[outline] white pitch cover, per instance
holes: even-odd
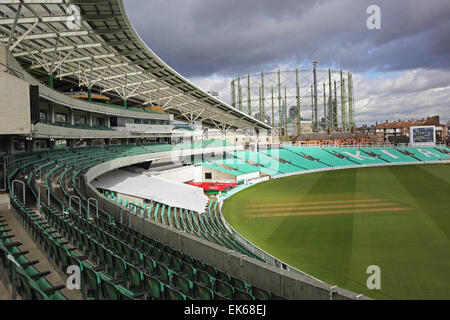
[[[122,170],[116,170],[95,179],[92,183],[94,187],[112,191],[127,195],[155,201],[170,206],[185,209],[201,213],[204,213],[209,200],[205,195],[202,188],[192,186],[163,178],[155,176],[150,177],[145,175],[133,173]]]

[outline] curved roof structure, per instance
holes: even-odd
[[[183,77],[165,63],[140,38],[127,17],[122,0],[0,0],[0,43],[7,46],[15,58],[21,61],[36,76],[44,76],[53,75],[61,90],[76,90],[80,87],[96,90],[102,94],[139,106],[156,104],[162,106],[164,111],[174,114],[177,119],[192,122],[201,120],[205,125],[225,130],[230,128],[249,129],[270,129],[270,126],[253,118],[210,95]]]

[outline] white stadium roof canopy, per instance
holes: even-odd
[[[15,58],[28,65],[30,71],[54,75],[55,79],[72,83],[73,87],[100,88],[100,93],[114,96],[141,105],[150,105],[154,103],[161,105],[164,111],[172,113],[179,119],[190,122],[202,121],[205,125],[223,130],[231,128],[244,129],[270,129],[270,126],[226,104],[199,88],[179,74],[160,59],[142,40],[132,26],[126,14],[122,0],[0,0],[0,45],[7,46]],[[78,6],[80,13],[79,24],[74,18],[71,5]]]

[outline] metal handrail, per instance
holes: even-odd
[[[14,180],[12,183],[12,194],[15,195],[15,183],[17,183],[22,184],[23,192],[23,202],[25,205],[26,201],[25,203],[26,198],[25,191],[25,182],[24,182],[20,180]]]
[[[94,202],[95,202],[96,208],[96,217],[98,220],[99,216],[99,211],[98,200],[94,198],[91,198],[87,199],[87,209],[88,217],[90,217],[90,205],[91,201]]]
[[[79,215],[81,216],[81,212],[82,214],[81,209],[82,209],[81,206],[81,199],[77,196],[71,195],[69,198],[69,206],[72,207],[72,199],[74,199],[78,200],[79,211]]]
[[[47,204],[49,207],[51,203],[50,194],[50,188],[47,186],[43,184],[41,184],[38,189],[38,199],[37,208],[39,216],[41,213],[41,190],[43,186],[47,191],[47,198],[48,202]]]

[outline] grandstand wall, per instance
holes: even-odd
[[[0,118],[0,134],[31,134],[31,128],[30,103],[29,85],[24,81],[10,75],[4,72],[0,72],[0,86],[1,90],[0,99],[0,111],[2,115]]]
[[[5,46],[1,46],[0,44],[0,72],[6,72],[7,70],[7,51]]]

